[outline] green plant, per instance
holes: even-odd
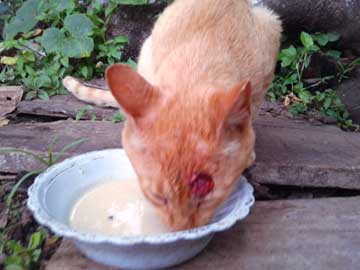
[[[24,0],[2,0],[0,3],[0,32],[2,32],[6,21],[7,21],[14,15],[15,15],[17,9],[23,4]],[[0,40],[1,42],[1,38],[0,36]]]
[[[15,194],[18,189],[24,181],[30,177],[38,174],[46,170],[46,169],[60,161],[63,156],[65,152],[83,143],[87,139],[80,139],[73,142],[65,146],[61,149],[57,155],[54,155],[53,147],[56,143],[58,138],[56,137],[50,145],[48,152],[47,157],[42,157],[25,150],[17,148],[0,148],[0,154],[19,153],[30,156],[39,162],[42,166],[41,168],[37,169],[31,171],[26,174],[20,179],[17,182],[13,187],[7,198],[6,203],[8,208],[11,208],[12,201]]]
[[[41,247],[44,241],[48,235],[47,231],[43,229],[39,229],[39,230],[31,234],[29,241],[27,246],[24,246],[19,242],[13,240],[9,240],[4,236],[0,237],[2,243],[0,246],[0,253],[4,253],[8,255],[5,259],[4,264],[4,270],[34,270],[39,269],[38,264],[41,254]]]
[[[96,120],[96,115],[94,111],[93,113],[93,107],[90,105],[85,105],[84,107],[79,110],[76,114],[76,121],[78,121],[82,119],[86,113],[90,113],[91,117],[91,120],[94,121]]]
[[[353,71],[356,67],[360,65],[360,58],[358,58],[349,63],[345,64],[340,61],[338,63],[339,70],[338,77],[338,81],[340,82],[345,79],[347,79],[349,78],[348,74]]]
[[[302,32],[300,36],[300,45],[291,45],[281,50],[278,58],[279,62],[279,69],[273,81],[267,94],[267,98],[272,101],[283,100],[286,106],[288,106],[290,112],[296,115],[311,110],[318,110],[323,116],[330,116],[336,119],[341,126],[346,127],[352,126],[352,122],[348,118],[348,114],[335,91],[331,89],[327,89],[323,92],[315,91],[316,87],[322,86],[326,86],[328,81],[336,77],[341,80],[359,63],[356,61],[348,65],[343,65],[340,73],[336,75],[316,79],[307,84],[303,77],[305,70],[310,67],[312,56],[315,54],[327,55],[329,57],[333,58],[341,65],[340,57],[341,52],[330,49],[329,45],[339,39],[339,35],[335,33],[329,33],[323,34],[319,33],[312,35]]]
[[[74,0],[28,0],[23,3],[14,16],[7,20],[3,33],[4,41],[0,43],[0,63],[2,67],[0,74],[0,83],[13,84],[23,84],[27,90],[26,99],[31,99],[35,97],[46,99],[53,95],[66,93],[60,80],[66,75],[72,75],[90,80],[93,76],[103,76],[106,66],[122,60],[122,50],[129,40],[125,37],[121,36],[111,39],[107,39],[105,34],[112,15],[120,4],[146,4],[147,1],[131,0],[127,1],[121,0],[109,0],[107,5],[103,5],[98,1],[85,1],[81,4]],[[124,59],[129,65],[134,66],[132,59]]]
[[[119,111],[115,113],[114,114],[112,117],[112,122],[115,123],[123,122],[125,119],[125,118],[121,112]]]

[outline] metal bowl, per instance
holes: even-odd
[[[239,220],[245,218],[254,202],[253,189],[244,177],[240,178],[232,194],[217,212],[210,224],[189,230],[148,236],[120,236],[116,237],[82,232],[74,229],[69,225],[69,217],[70,211],[76,201],[88,190],[107,179],[136,179],[136,175],[124,150],[114,149],[88,153],[68,159],[52,167],[37,177],[34,183],[28,191],[29,198],[27,204],[29,208],[33,213],[36,220],[41,224],[51,229],[56,234],[71,239],[84,254],[91,259],[101,264],[128,269],[160,269],[176,265],[192,258],[205,248],[215,233],[229,228]]]

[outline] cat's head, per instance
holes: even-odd
[[[211,89],[207,91],[169,91],[152,86],[140,74],[128,67],[116,64],[107,69],[106,76],[108,85],[116,99],[126,114],[127,119],[123,132],[123,145],[139,178],[141,187],[146,197],[158,210],[167,224],[174,230],[182,230],[206,224],[223,201],[228,197],[237,179],[254,160],[254,133],[251,123],[251,87],[249,81],[243,81],[230,89]]]

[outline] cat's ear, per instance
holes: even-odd
[[[155,108],[161,97],[160,92],[143,78],[140,74],[128,66],[120,64],[115,64],[108,67],[105,73],[105,75],[108,86],[116,100],[125,112],[126,114],[131,116],[135,119],[142,118],[153,108]]]
[[[250,120],[251,116],[251,97],[252,91],[251,84],[249,80],[241,80],[235,87],[215,93],[213,97],[213,104],[215,108],[216,112],[216,116],[223,126],[231,127],[240,128],[244,125]]]

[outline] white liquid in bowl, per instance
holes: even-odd
[[[125,181],[113,181],[101,184],[86,192],[76,203],[72,209],[70,215],[70,224],[73,228],[84,232],[115,236],[120,235],[132,236],[139,235],[153,235],[170,231],[162,222],[155,209],[146,199],[142,193],[136,180],[127,180]]]

